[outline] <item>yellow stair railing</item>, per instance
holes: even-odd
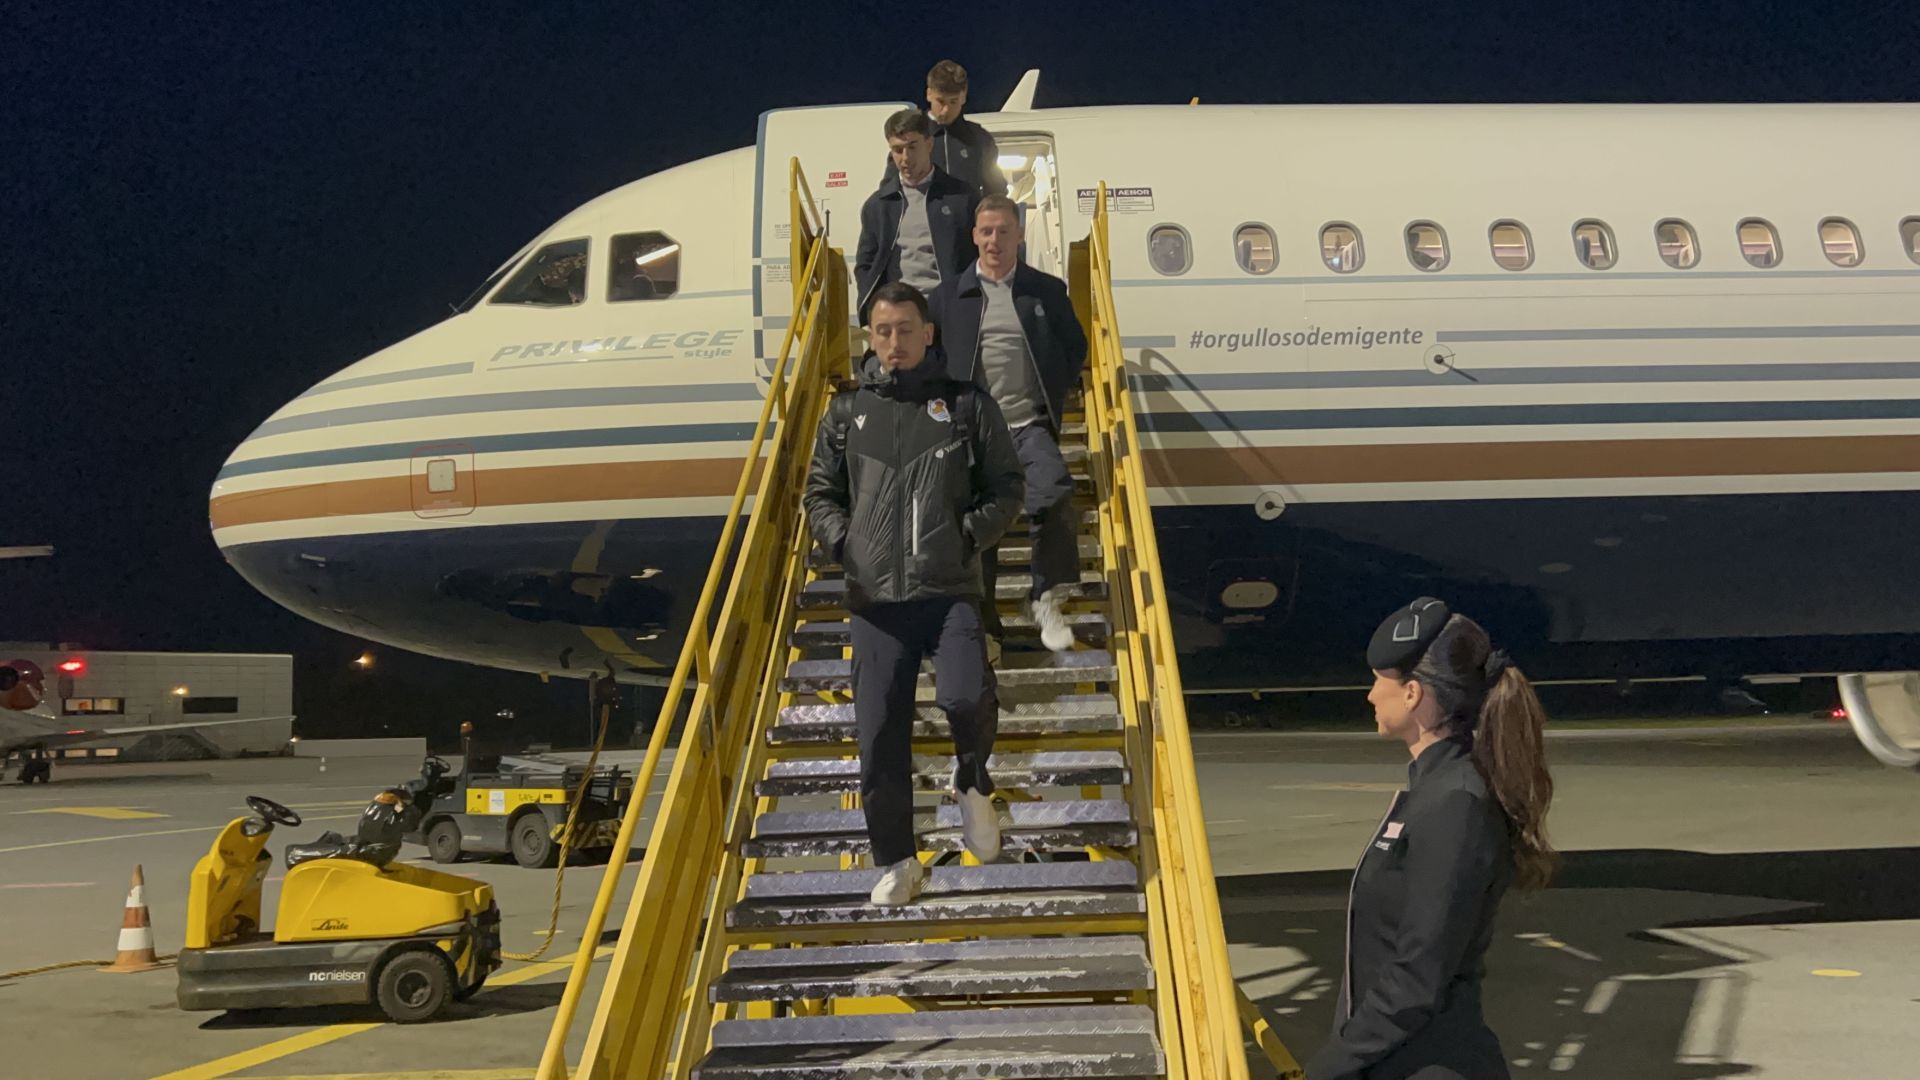
[[[815,430],[848,351],[847,272],[844,256],[826,244],[824,223],[796,159],[790,163],[794,308],[705,585],[701,593],[626,813],[540,1062],[539,1080],[566,1080],[565,1046],[592,971],[593,947],[603,932],[665,744],[690,688],[692,695],[682,735],[589,1032],[579,1077],[663,1076],[668,1050],[688,1008],[704,1007],[704,995],[687,985],[701,931],[695,919],[705,910],[724,860],[728,803],[752,785],[743,750],[781,665],[772,661],[785,649],[782,627],[793,623],[794,588],[767,587],[794,574],[804,556],[806,531],[799,504]],[[716,620],[713,607],[724,583],[728,590]],[[743,524],[747,497],[760,492]]]
[[[1073,298],[1089,336],[1087,419],[1101,530],[1112,594],[1113,643],[1130,732],[1138,742],[1128,755],[1147,782],[1135,787],[1136,812],[1143,825],[1142,876],[1147,883],[1155,970],[1171,983],[1161,997],[1160,1024],[1171,1076],[1182,1068],[1188,1076],[1242,1080],[1248,1072],[1241,1032],[1243,1022],[1283,1079],[1300,1076],[1300,1068],[1232,979],[1205,822],[1136,418],[1113,294],[1107,187],[1100,183],[1089,238],[1072,246]]]

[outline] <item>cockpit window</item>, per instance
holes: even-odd
[[[499,267],[462,301],[454,307],[454,314],[462,314],[474,308],[511,272],[520,265],[528,250],[523,248]]]
[[[556,307],[576,305],[584,301],[589,253],[589,239],[579,238],[549,244],[539,249],[491,300],[492,304],[513,304]]]
[[[656,231],[616,235],[611,240],[611,263],[609,271],[608,300],[614,302],[661,299],[672,295],[678,290],[681,246],[664,233]]]

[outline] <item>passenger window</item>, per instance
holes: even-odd
[[[1851,222],[1843,218],[1832,217],[1823,220],[1819,227],[1823,251],[1830,262],[1839,267],[1848,268],[1858,266],[1864,258],[1863,248],[1858,230]]]
[[[1689,269],[1697,265],[1699,258],[1699,249],[1694,231],[1687,223],[1674,219],[1666,219],[1656,224],[1656,241],[1661,257],[1669,266],[1679,269]]]
[[[614,236],[611,241],[611,263],[609,271],[608,300],[614,302],[660,299],[673,295],[678,289],[681,246],[661,231],[649,231]]]
[[[1149,232],[1149,256],[1151,265],[1156,272],[1168,276],[1176,276],[1187,271],[1191,265],[1190,243],[1187,232],[1179,226],[1164,224],[1153,227]]]
[[[1741,252],[1746,261],[1756,268],[1772,268],[1780,263],[1781,255],[1779,239],[1777,233],[1771,224],[1761,219],[1751,218],[1739,223],[1737,230]]]
[[[1443,269],[1449,262],[1449,249],[1444,231],[1435,223],[1422,221],[1412,223],[1407,227],[1405,236],[1408,257],[1414,268],[1426,272],[1436,272]]]
[[[1235,257],[1241,269],[1249,274],[1267,274],[1273,270],[1277,262],[1276,251],[1277,243],[1272,229],[1260,224],[1248,224],[1240,227],[1235,234]]]
[[[1360,234],[1356,227],[1345,223],[1331,223],[1322,228],[1320,239],[1323,260],[1328,267],[1338,273],[1350,273],[1359,269],[1364,261],[1364,251]]]
[[[1494,262],[1504,269],[1512,271],[1526,270],[1533,260],[1530,236],[1524,226],[1516,221],[1502,220],[1494,223],[1490,229],[1490,241]]]
[[[1916,263],[1920,263],[1920,217],[1910,217],[1903,220],[1900,225],[1900,230],[1903,248],[1910,259]]]
[[[1574,227],[1573,234],[1576,256],[1588,268],[1596,270],[1606,270],[1613,267],[1617,259],[1614,237],[1610,229],[1605,223],[1592,219],[1579,221]]]
[[[584,301],[589,248],[589,239],[580,238],[550,244],[540,249],[508,282],[492,299],[490,303],[541,306],[572,306]]]

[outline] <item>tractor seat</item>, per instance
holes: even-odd
[[[313,842],[305,844],[291,844],[286,847],[285,862],[289,869],[311,860],[336,858],[365,862],[382,869],[397,856],[400,850],[399,842],[380,842],[368,843],[349,839],[334,831],[327,831]]]

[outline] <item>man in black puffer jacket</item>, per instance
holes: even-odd
[[[911,739],[915,718],[915,691],[922,659],[934,658],[937,705],[947,716],[958,759],[953,786],[968,850],[984,863],[999,855],[999,829],[987,767],[999,713],[982,618],[980,552],[996,544],[1023,502],[1023,469],[1002,415],[990,395],[948,378],[923,296],[910,286],[892,282],[876,291],[870,319],[872,350],[862,361],[861,387],[836,396],[818,432],[804,502],[816,542],[845,569],[852,635],[854,703],[861,761],[861,793],[876,866],[885,869],[871,896],[875,905],[910,903],[924,881],[912,827]]]

